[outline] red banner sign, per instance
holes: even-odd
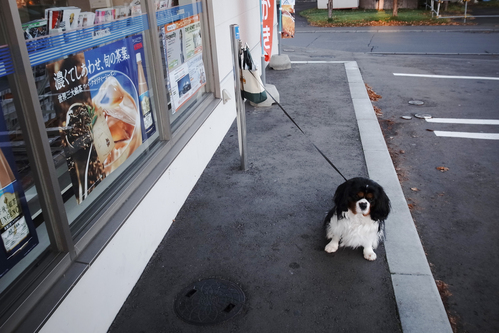
[[[262,23],[262,42],[265,61],[269,63],[272,52],[273,31],[274,21],[274,14],[275,0],[261,0]]]

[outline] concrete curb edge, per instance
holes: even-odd
[[[344,62],[358,124],[368,170],[370,177],[384,186],[392,202],[392,212],[386,223],[387,238],[385,242],[385,249],[398,309],[402,326],[403,332],[452,332],[450,324],[423,249],[419,236],[416,229],[378,122],[359,69],[356,61]]]

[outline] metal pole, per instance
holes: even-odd
[[[233,60],[233,64],[235,95],[237,118],[238,137],[241,162],[241,169],[245,172],[247,169],[246,127],[246,122],[245,107],[243,99],[241,95],[241,78],[240,57],[242,46],[242,44],[239,33],[239,25],[235,24],[230,25],[231,33],[231,37]]]
[[[464,19],[464,23],[466,23],[467,11],[467,9],[468,1],[465,0],[465,6]]]
[[[262,74],[261,76],[262,82],[265,87],[266,83],[266,76],[265,69],[266,63],[264,55],[262,55],[261,60],[261,65],[262,71],[261,69]]]
[[[281,55],[281,47],[282,29],[282,7],[280,3],[279,8],[279,25],[278,42],[278,55]]]

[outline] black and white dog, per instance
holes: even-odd
[[[357,248],[362,246],[364,258],[373,262],[377,257],[374,251],[383,237],[383,232],[384,222],[390,212],[390,201],[383,188],[375,182],[367,178],[357,177],[349,180],[339,186],[334,195],[334,207],[328,214],[325,220],[326,232],[326,238],[332,240],[325,246],[325,251],[329,253],[336,252],[339,246]]]

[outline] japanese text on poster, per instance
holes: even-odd
[[[272,42],[274,19],[274,8],[275,0],[261,0],[262,24],[262,42],[263,50],[265,61],[269,62],[271,57],[272,51]]]
[[[126,161],[145,139],[156,132],[149,99],[145,69],[142,60],[144,56],[142,35],[135,35],[95,49],[73,55],[65,59],[47,65],[48,74],[51,79],[50,83],[62,138],[64,150],[77,202],[81,203],[102,180]]]

